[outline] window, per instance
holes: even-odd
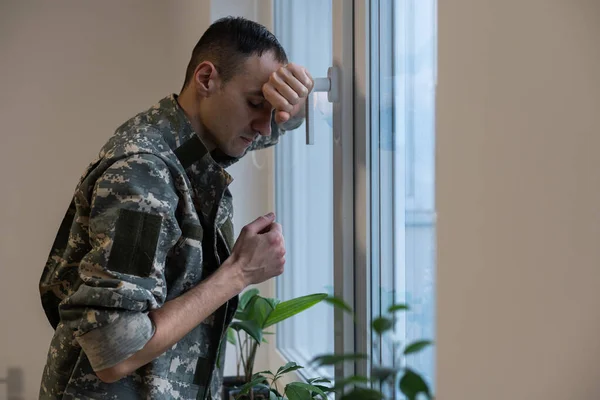
[[[277,348],[287,358],[303,363],[320,353],[369,352],[374,363],[394,364],[391,352],[376,346],[377,338],[363,327],[393,304],[408,303],[410,311],[397,317],[393,333],[404,345],[415,340],[434,339],[435,267],[435,178],[434,174],[436,58],[437,44],[436,0],[275,1],[275,32],[287,50],[291,60],[306,65],[314,78],[326,76],[328,67],[335,65],[340,68],[340,101],[332,105],[326,102],[326,95],[317,94],[320,113],[315,121],[316,141],[315,146],[306,146],[303,131],[286,135],[276,150],[276,197],[278,214],[283,226],[288,253],[287,272],[277,280],[278,297],[286,299],[314,292],[333,290],[356,309],[359,324],[358,329],[340,313],[333,313],[329,305],[321,305],[285,323],[278,329]],[[432,386],[434,381],[434,347],[406,359],[408,364],[422,373]],[[353,371],[338,369],[335,374],[368,373],[367,363],[357,363]],[[319,375],[334,376],[334,371],[318,371]],[[390,393],[390,398],[402,399],[400,393]]]
[[[327,102],[327,94],[315,93],[320,114],[315,115],[315,144],[307,146],[303,126],[285,135],[275,149],[276,177],[276,209],[286,242],[286,273],[277,280],[277,295],[282,301],[312,293],[333,293],[333,164],[331,114],[331,104]],[[286,50],[289,59],[308,68],[314,78],[327,75],[327,71],[332,62],[331,24],[332,16],[331,1],[275,1],[275,33]],[[313,357],[319,354],[333,352],[333,309],[325,304],[320,304],[278,325],[277,336],[277,348],[285,357],[306,366]],[[320,374],[332,376],[332,370],[323,370]]]
[[[411,310],[407,313],[399,316],[395,328],[395,336],[405,344],[422,339],[434,339],[435,227],[434,174],[436,51],[436,0],[382,0],[371,2],[369,39],[370,43],[370,151],[371,273],[371,315],[375,317],[394,303],[407,303]],[[431,348],[415,356],[409,356],[407,363],[425,375],[429,382],[434,382],[434,352]],[[390,351],[373,346],[373,360],[390,365],[393,361]],[[377,343],[374,336],[371,343]]]

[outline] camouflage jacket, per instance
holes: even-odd
[[[143,347],[153,335],[154,328],[148,313],[196,285],[214,271],[229,255],[234,243],[232,219],[232,198],[228,187],[233,178],[223,169],[237,160],[216,151],[209,153],[178,104],[174,94],[163,99],[155,106],[135,116],[120,127],[83,174],[56,237],[40,281],[41,300],[48,319],[55,330],[50,346],[41,384],[40,398],[47,399],[220,399],[224,335],[237,305],[237,297],[232,299],[161,356],[116,383],[105,384],[92,372],[116,365]],[[273,123],[272,136],[259,138],[252,148],[261,148],[275,144],[281,131]]]

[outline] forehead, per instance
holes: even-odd
[[[265,52],[262,56],[252,55],[245,60],[243,66],[232,80],[232,84],[234,82],[241,85],[245,88],[250,89],[260,89],[263,84],[267,82],[271,74],[284,65],[275,59],[272,52]]]

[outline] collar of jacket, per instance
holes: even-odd
[[[220,200],[224,191],[231,183],[233,179],[224,169],[240,159],[228,156],[217,149],[210,152],[193,129],[189,120],[177,101],[177,95],[173,94],[161,100],[156,108],[160,115],[159,124],[165,140],[169,145],[184,168],[189,178],[194,184],[194,188],[199,207],[207,221],[213,221]]]

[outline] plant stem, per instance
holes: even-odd
[[[246,342],[245,340],[246,348],[246,365],[249,361],[250,351],[250,345],[248,336],[246,336]],[[247,364],[246,366],[246,373],[247,371]]]
[[[246,378],[249,382],[252,376],[255,358],[258,346],[258,342],[253,342],[251,345],[250,349],[250,353],[246,361],[247,365],[246,366]]]
[[[250,338],[248,334],[246,334],[245,344],[246,352],[246,360],[244,366],[244,371],[247,382],[251,380],[251,372],[249,368],[250,358]]]
[[[275,389],[277,393],[280,393],[276,382],[276,379],[274,379],[272,383],[275,387]]]
[[[238,342],[239,346],[239,356],[240,356],[237,361],[237,372],[239,377],[240,375],[240,360],[243,366],[244,364],[244,358],[243,343],[241,340],[240,333],[241,332],[237,331]]]

